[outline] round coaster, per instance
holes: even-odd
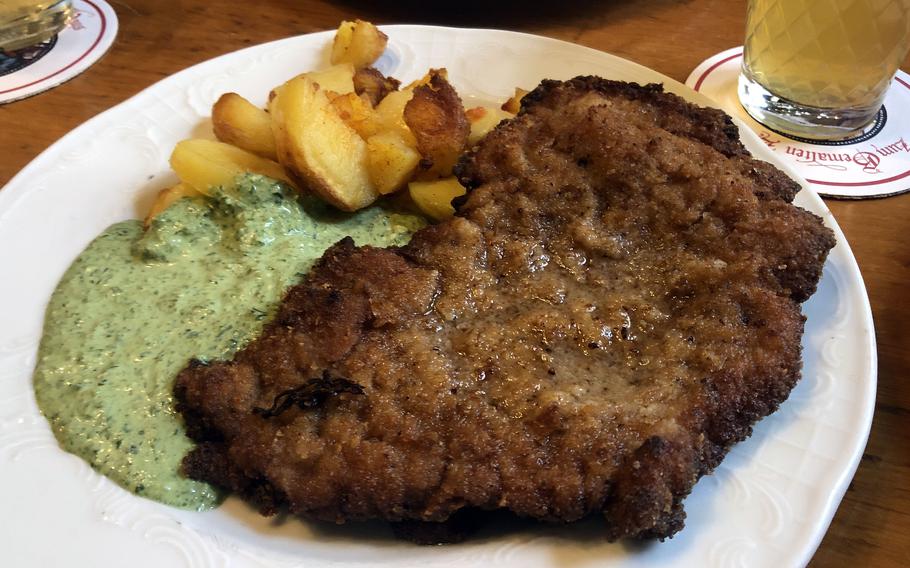
[[[74,0],[75,15],[71,23],[55,37],[38,45],[9,52],[0,50],[0,104],[26,98],[54,87],[80,74],[101,57],[111,45],[117,32],[118,24],[117,17],[111,6],[102,0]]]
[[[729,113],[740,119],[757,132],[763,141],[782,159],[795,167],[819,194],[830,197],[857,199],[888,196],[910,191],[910,75],[898,70],[875,122],[861,134],[851,139],[835,141],[819,141],[789,136],[771,129],[753,119],[739,103],[737,91],[743,48],[737,47],[713,56],[698,66],[687,79],[686,85],[710,97]]]

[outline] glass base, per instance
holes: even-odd
[[[777,96],[749,77],[744,72],[739,75],[738,93],[740,102],[749,115],[759,122],[774,130],[804,138],[820,140],[835,140],[855,137],[871,126],[881,106],[881,102],[868,108],[831,109],[808,106]]]

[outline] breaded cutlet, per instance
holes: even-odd
[[[669,537],[684,526],[683,500],[698,479],[716,467],[733,444],[749,436],[753,424],[774,411],[800,378],[801,303],[814,292],[834,237],[817,216],[791,204],[799,185],[769,164],[753,159],[741,144],[734,123],[722,111],[694,106],[660,88],[580,76],[567,82],[545,81],[523,99],[520,115],[498,126],[462,159],[456,171],[469,193],[457,202],[456,218],[421,230],[402,248],[356,247],[349,238],[329,249],[303,282],[289,290],[273,322],[231,361],[192,364],[179,375],[175,395],[197,446],[183,461],[187,475],[233,490],[268,515],[284,509],[306,518],[340,523],[375,518],[411,524],[444,523],[461,511],[503,510],[548,522],[571,522],[592,514],[602,515],[607,539]]]

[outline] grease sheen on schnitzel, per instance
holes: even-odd
[[[713,470],[733,443],[748,437],[753,423],[777,409],[800,377],[801,303],[813,293],[834,237],[817,217],[789,203],[799,186],[776,169],[748,156],[730,119],[720,111],[696,107],[654,85],[641,86],[588,77],[565,82],[545,81],[523,100],[520,116],[499,126],[462,160],[457,172],[469,190],[453,220],[420,230],[405,248],[357,247],[348,239],[330,249],[304,282],[289,290],[276,319],[232,361],[191,365],[179,375],[175,394],[198,447],[183,461],[188,475],[234,490],[269,515],[284,507],[303,517],[339,522],[373,518],[443,522],[461,510],[508,510],[525,517],[563,523],[602,513],[608,538],[671,536],[683,526],[682,502],[700,476]]]

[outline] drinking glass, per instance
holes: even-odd
[[[739,79],[739,97],[743,106],[752,117],[770,128],[784,133],[812,139],[842,139],[857,135],[872,123],[881,106],[892,78],[910,49],[910,0],[749,0],[747,26],[742,72]]]
[[[49,39],[65,27],[73,15],[72,0],[0,0],[0,51],[9,52],[40,43]]]

